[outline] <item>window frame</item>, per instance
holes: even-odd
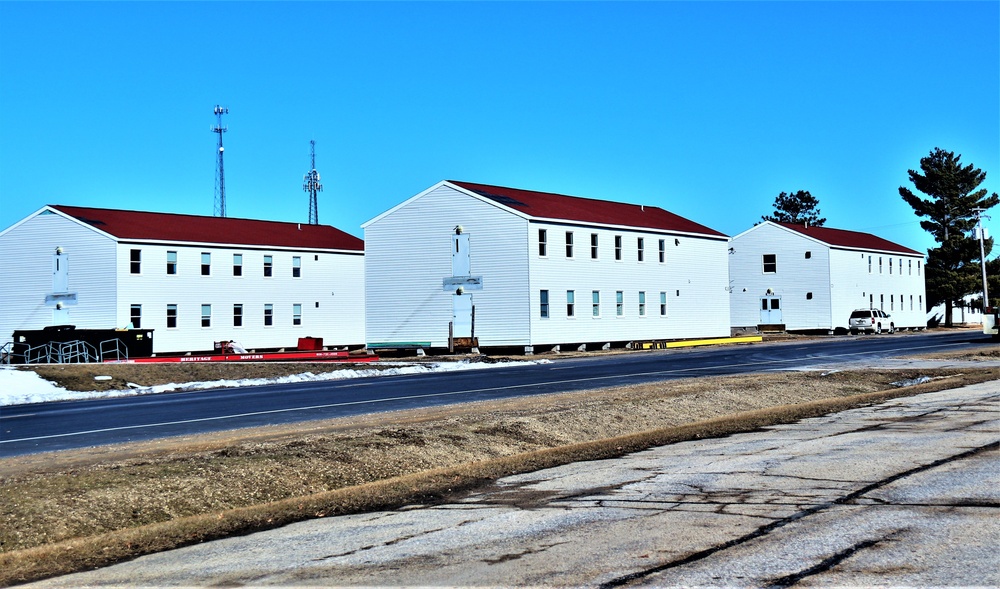
[[[777,274],[777,254],[762,254],[762,274]],[[770,262],[768,262],[768,257],[772,258]],[[769,265],[771,268],[770,272],[768,269]]]
[[[599,259],[599,233],[591,233],[591,259]]]
[[[658,239],[658,256],[660,265],[665,263],[665,249],[666,239]]]
[[[178,313],[178,304],[167,304],[166,315],[166,329],[177,329]]]
[[[292,326],[302,326],[302,303],[294,303],[292,306]]]
[[[263,309],[263,327],[273,327],[274,315],[273,310],[274,308],[272,303],[265,303]]]
[[[539,301],[540,305],[539,310],[540,314],[540,318],[545,319],[550,318],[549,297],[549,289],[540,289],[539,294]]]
[[[644,237],[637,237],[637,262],[644,262]]]
[[[142,311],[141,313],[142,304],[130,304],[130,322],[132,325],[133,329],[141,329]]]
[[[243,253],[233,253],[233,277],[243,277]]]
[[[600,309],[600,290],[592,290],[592,317],[597,318],[601,318]]]
[[[302,269],[301,262],[301,256],[292,256],[292,278],[301,278],[301,273]]]
[[[567,259],[572,259],[574,256],[573,245],[574,247],[574,237],[572,231],[565,231],[565,251]]]
[[[575,290],[566,290],[566,302],[567,318],[575,318]]]
[[[638,291],[639,299],[639,316],[642,317],[646,316],[646,302],[645,291]]]
[[[130,274],[135,275],[141,275],[142,255],[142,249],[130,249],[130,255],[129,259],[130,263]]]
[[[539,257],[547,257],[547,229],[539,228],[538,231],[538,253]]]
[[[615,235],[615,261],[622,261],[623,245],[623,239],[622,235]]]
[[[273,255],[263,255],[263,278],[273,278]]]
[[[244,307],[243,303],[233,303],[233,328],[243,328]]]
[[[667,295],[666,291],[660,291],[660,317],[668,317],[667,308]]]
[[[211,304],[201,304],[201,328],[211,328],[211,324],[212,314]]]
[[[177,275],[178,266],[177,255],[178,252],[175,250],[168,250],[166,253],[166,275]]]
[[[620,291],[616,291],[616,316],[620,317],[624,315],[624,291],[618,290]]]
[[[211,252],[201,252],[201,276],[211,276]]]

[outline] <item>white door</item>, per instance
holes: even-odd
[[[467,338],[472,336],[472,293],[465,291],[460,295],[456,292],[453,296],[453,337],[463,337]],[[471,264],[469,246],[469,234],[464,233],[452,235],[452,277],[468,277],[471,272]]]
[[[767,325],[782,324],[780,296],[774,295],[770,295],[761,298],[760,323]]]

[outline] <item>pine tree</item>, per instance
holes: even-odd
[[[820,211],[816,208],[820,202],[807,191],[800,190],[792,194],[781,192],[776,198],[773,206],[775,210],[772,215],[762,217],[762,220],[814,226],[822,226],[827,219],[819,217]]]
[[[997,192],[987,196],[988,190],[977,188],[985,181],[986,173],[972,164],[962,167],[960,160],[962,156],[936,148],[920,161],[921,172],[908,170],[910,179],[916,189],[931,198],[921,198],[905,187],[899,187],[899,194],[914,210],[918,217],[928,217],[919,223],[941,246],[929,250],[926,265],[926,280],[928,308],[943,302],[945,306],[945,326],[952,326],[952,306],[965,296],[976,292],[980,274],[978,242],[970,235],[975,224],[975,209],[989,209],[1000,202]],[[993,241],[989,238],[985,245],[986,255],[990,253]]]

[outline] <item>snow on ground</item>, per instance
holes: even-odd
[[[128,389],[107,391],[69,391],[41,378],[34,372],[0,365],[0,406],[67,400],[129,396],[170,392],[232,387],[257,386],[261,385],[351,379],[378,376],[393,376],[411,374],[486,369],[508,366],[509,363],[463,362],[424,363],[377,369],[348,369],[318,374],[308,372],[277,378],[263,379],[220,380],[204,382],[174,383],[146,387],[135,385]],[[550,360],[517,361],[518,365],[551,363]]]

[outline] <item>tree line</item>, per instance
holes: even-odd
[[[967,296],[982,292],[982,259],[991,253],[994,241],[992,237],[984,240],[981,254],[979,238],[973,234],[979,218],[1000,202],[1000,196],[980,187],[986,178],[986,173],[972,164],[962,165],[960,155],[936,148],[920,161],[920,171],[908,170],[909,178],[915,189],[927,198],[923,198],[904,186],[899,186],[899,194],[921,219],[920,226],[933,236],[939,246],[928,250],[925,265],[927,310],[943,303],[945,307],[944,325],[952,326],[952,308]],[[820,217],[819,200],[808,191],[800,190],[793,193],[782,192],[775,198],[773,214],[763,216],[762,220],[822,227],[827,219]],[[983,307],[1000,305],[1000,257],[986,262],[989,300],[979,302]]]

